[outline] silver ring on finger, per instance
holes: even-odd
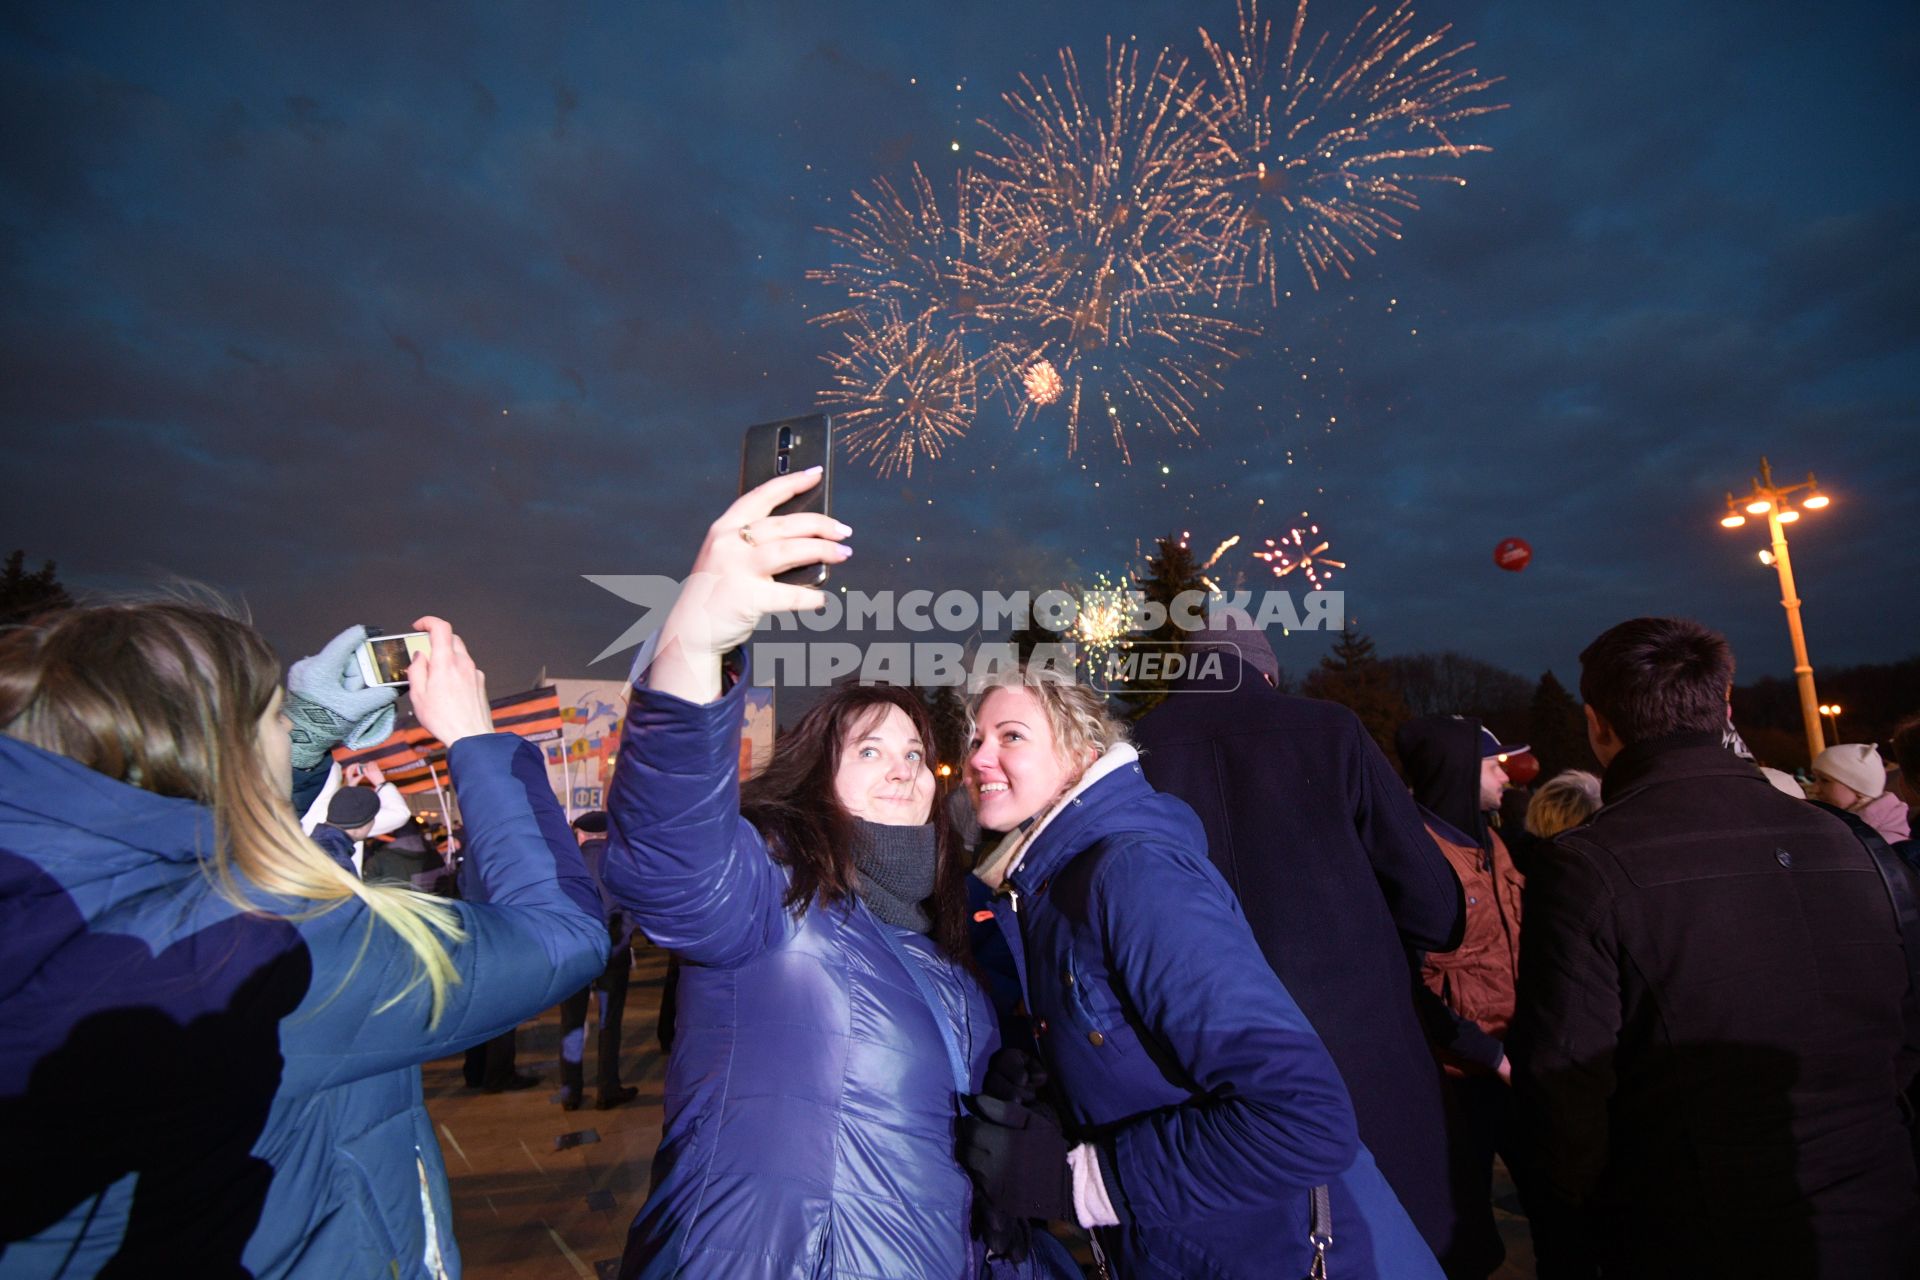
[[[751,521],[749,524],[743,525],[737,530],[740,538],[750,547],[757,546],[757,542],[750,531],[750,527]]]

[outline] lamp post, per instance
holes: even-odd
[[[1795,672],[1810,760],[1825,747],[1820,717],[1822,712],[1817,698],[1800,615],[1800,604],[1793,578],[1785,526],[1798,521],[1802,510],[1822,510],[1831,500],[1821,491],[1811,471],[1804,482],[1782,486],[1774,483],[1768,459],[1762,456],[1759,477],[1754,480],[1751,494],[1739,500],[1729,491],[1726,498],[1727,512],[1720,521],[1725,528],[1743,527],[1749,516],[1766,516],[1770,533],[1772,561],[1780,580],[1782,606],[1786,611],[1795,661]],[[1792,496],[1804,491],[1806,495],[1795,507]]]
[[[1842,707],[1836,703],[1831,704],[1823,703],[1819,707],[1820,713],[1827,718],[1835,742],[1841,741],[1838,727],[1838,718],[1842,711]]]

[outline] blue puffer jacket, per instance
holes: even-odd
[[[300,921],[242,912],[215,890],[200,861],[213,836],[209,810],[121,784],[67,759],[0,736],[0,1134],[0,1277],[96,1276],[295,1277],[325,1280],[459,1276],[441,1152],[423,1104],[418,1064],[490,1038],[579,988],[604,966],[605,938],[596,897],[536,750],[509,734],[456,742],[450,764],[491,904],[454,903],[467,938],[450,949],[460,975],[440,1022],[430,1030],[425,983],[388,1007],[416,970],[414,955],[356,899]],[[260,895],[261,904],[282,911],[310,905]]]
[[[838,1280],[968,1280],[982,1270],[981,1249],[969,1238],[970,1184],[955,1153],[955,1077],[939,1027],[887,935],[932,987],[965,1061],[969,1092],[977,1088],[999,1033],[981,984],[918,935],[886,925],[857,901],[795,913],[781,903],[790,879],[737,808],[744,678],[724,697],[705,707],[641,687],[634,690],[610,795],[605,883],[649,938],[681,955],[677,1029],[667,1075],[663,1140],[653,1168],[653,1191],[632,1227],[622,1277],[713,1277],[719,1280],[834,1277]]]
[[[1189,806],[1148,786],[1131,746],[1115,746],[1010,856],[1017,861],[995,915],[1019,963],[1039,1045],[1080,1137],[1093,1142],[1120,1226],[1099,1233],[1120,1276],[1192,1280],[1289,1280],[1309,1272],[1308,1222],[1311,1187],[1330,1185],[1333,1235],[1328,1271],[1341,1280],[1438,1280],[1440,1269],[1358,1138],[1352,1108],[1337,1070],[1315,1032],[1263,957],[1233,895],[1208,859],[1203,829]]]

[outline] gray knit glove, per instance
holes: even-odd
[[[291,721],[292,765],[295,770],[309,770],[322,762],[335,745],[343,742],[355,749],[379,742],[393,731],[398,688],[366,685],[360,671],[355,651],[367,638],[366,627],[357,625],[338,634],[318,654],[295,662],[288,670],[284,711]]]

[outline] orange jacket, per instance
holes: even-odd
[[[1466,930],[1461,946],[1451,953],[1426,955],[1421,978],[1455,1013],[1474,1022],[1495,1039],[1503,1038],[1514,1014],[1524,881],[1497,832],[1489,830],[1492,847],[1490,855],[1472,844],[1453,841],[1429,825],[1428,829],[1462,883],[1466,901]]]

